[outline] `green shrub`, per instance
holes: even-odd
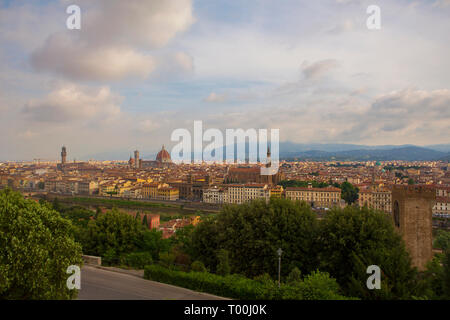
[[[204,262],[198,261],[194,261],[191,266],[191,270],[195,272],[207,272],[207,270],[203,263]]]
[[[260,281],[263,280],[269,280],[264,276],[259,280],[249,279],[241,275],[233,275],[221,276],[204,272],[184,272],[172,270],[156,265],[145,266],[144,278],[151,280],[174,285],[197,291],[204,292],[220,296],[238,299],[255,300],[292,299],[298,300],[305,299],[346,299],[337,293],[338,287],[334,279],[329,278],[328,274],[323,274],[318,272],[311,275],[311,278],[297,286],[291,286],[283,284],[279,290],[275,281]]]
[[[117,256],[115,249],[111,248],[110,248],[103,254],[102,259],[102,264],[106,265],[107,266],[117,265],[119,263],[119,259]]]
[[[301,271],[296,267],[295,268],[294,267],[288,276],[287,279],[287,283],[290,284],[294,284],[300,282],[302,279]]]
[[[163,252],[159,254],[159,261],[161,265],[168,268],[172,268],[174,265],[176,256],[172,253],[167,252]]]
[[[229,260],[229,253],[226,249],[222,249],[218,251],[217,256],[218,264],[216,269],[217,274],[224,276],[229,275],[231,271]]]
[[[152,255],[148,252],[133,252],[122,257],[122,264],[124,264],[133,268],[142,269],[147,265],[151,265],[153,262]]]

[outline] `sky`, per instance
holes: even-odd
[[[372,145],[431,144],[450,143],[450,0],[369,0],[332,0],[314,1],[292,0],[147,0],[48,0],[44,1],[0,0],[0,160],[57,159],[62,145],[67,146],[69,159],[83,159],[132,154],[138,148],[143,156],[159,151],[163,144],[171,147],[170,135],[177,128],[185,128],[192,132],[194,120],[202,120],[204,128],[233,129],[280,129],[280,140],[301,143],[347,143]],[[66,7],[74,4],[81,8],[81,30],[68,30]],[[381,26],[380,30],[369,30],[366,25],[368,5],[380,6]]]

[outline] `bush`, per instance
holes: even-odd
[[[197,272],[193,271],[189,272],[175,271],[157,265],[145,266],[144,278],[150,280],[157,281],[182,287],[197,291],[213,294],[220,296],[238,299],[255,300],[292,299],[298,300],[307,299],[346,299],[337,293],[338,289],[338,285],[334,279],[330,278],[328,274],[314,273],[305,282],[301,282],[298,286],[293,286],[282,284],[280,290],[274,281],[268,281],[267,276],[262,276],[260,280],[252,280],[240,275],[233,275],[221,276],[205,272]]]
[[[207,272],[207,270],[203,263],[200,261],[194,261],[191,266],[191,270],[195,272]]]
[[[294,284],[299,282],[303,279],[302,278],[301,272],[296,266],[290,273],[288,276],[287,281],[287,283],[292,284]]]
[[[224,276],[229,275],[231,270],[230,269],[229,258],[229,254],[227,250],[223,249],[222,249],[218,251],[217,256],[218,262],[219,260],[216,270],[217,270],[217,274]]]
[[[175,258],[175,255],[173,253],[163,252],[159,254],[159,261],[161,265],[167,268],[172,268],[174,265],[176,256]]]
[[[117,265],[119,263],[119,259],[117,256],[116,251],[112,248],[110,248],[103,254],[102,259],[102,264],[106,265],[107,266]]]
[[[143,269],[145,266],[150,265],[153,263],[152,255],[148,252],[133,252],[122,257],[122,264],[124,264],[133,268],[139,269]]]

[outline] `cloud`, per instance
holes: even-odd
[[[161,124],[153,119],[147,119],[140,121],[138,124],[138,130],[143,133],[150,133],[155,131],[160,128]]]
[[[348,19],[339,23],[329,31],[329,33],[334,34],[339,34],[350,31],[354,30],[355,26],[354,22],[352,20],[348,20]]]
[[[346,129],[341,132],[340,137],[343,139],[351,139],[351,137],[363,140],[376,141],[380,142],[387,141],[406,143],[424,144],[429,143],[438,137],[445,142],[446,137],[441,134],[450,131],[450,89],[431,90],[405,89],[378,96],[367,110],[358,113],[344,112],[333,112],[328,115],[335,119],[335,125],[341,121],[345,121],[346,125]]]
[[[226,100],[227,96],[226,94],[218,94],[214,92],[211,92],[208,97],[207,96],[204,100],[205,102],[209,102],[216,103],[223,102]]]
[[[91,44],[106,45],[130,45],[148,48],[160,48],[164,46],[179,33],[186,31],[194,22],[192,0],[154,0],[150,1],[134,0],[98,0],[94,3],[90,0],[79,1],[81,8],[88,7],[87,17],[82,25],[82,38]]]
[[[114,47],[90,48],[72,41],[60,34],[49,37],[44,46],[32,54],[31,62],[38,71],[50,71],[77,80],[116,80],[128,77],[135,76],[142,78],[148,77],[155,67],[154,59],[150,56],[141,54],[128,47]]]
[[[46,97],[39,99],[33,99],[27,102],[22,111],[25,116],[29,119],[36,122],[61,123],[81,121],[106,120],[113,118],[117,118],[120,114],[120,104],[123,98],[113,93],[112,93],[108,87],[102,87],[97,89],[85,88],[72,84],[65,84],[51,92]]]
[[[433,7],[445,8],[450,6],[450,0],[438,0],[433,3]]]
[[[194,65],[193,58],[187,54],[183,52],[177,52],[174,56],[174,60],[177,65],[181,67],[184,71],[191,72],[193,71],[194,67]]]
[[[450,126],[450,90],[446,89],[436,90],[431,91],[410,89],[406,89],[401,91],[395,91],[380,97],[374,102],[369,112],[370,116],[374,116],[378,119],[392,119],[392,121],[398,121],[402,119],[421,122],[435,120],[448,120]]]
[[[325,74],[329,71],[339,66],[337,60],[331,59],[326,59],[328,60],[323,60],[312,63],[313,64],[308,64],[307,62],[303,62],[301,69],[303,75],[305,79],[314,79],[322,77]]]
[[[191,0],[155,0],[151,1],[131,0],[126,1],[112,0],[89,1],[83,0],[78,3],[81,9],[81,30],[68,30],[50,35],[41,47],[34,51],[31,57],[31,64],[38,71],[46,71],[58,74],[74,80],[96,80],[100,81],[117,80],[129,77],[147,78],[155,69],[156,58],[148,50],[158,49],[167,45],[170,40],[180,33],[188,29],[194,21]],[[176,64],[180,71],[192,71],[193,66],[192,59],[186,53],[178,52],[174,57]]]

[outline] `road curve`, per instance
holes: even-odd
[[[78,300],[219,300],[224,298],[202,293],[192,291],[187,289],[152,281],[146,280],[137,276],[98,268],[85,265],[81,271],[81,288],[78,294]]]

